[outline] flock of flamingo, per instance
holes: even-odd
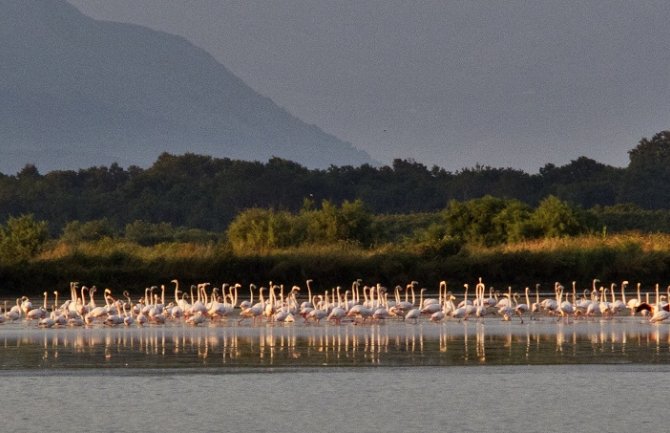
[[[249,298],[239,302],[240,284],[223,284],[221,288],[205,283],[190,286],[188,291],[180,290],[178,280],[174,280],[174,299],[166,304],[166,286],[145,288],[144,296],[134,303],[127,291],[119,298],[114,297],[110,289],[103,290],[104,305],[96,302],[97,287],[80,286],[77,282],[70,283],[70,298],[59,304],[59,291],[54,291],[53,304],[49,307],[48,292],[44,292],[43,305],[36,307],[26,295],[16,299],[16,304],[9,309],[6,300],[0,322],[19,322],[32,323],[45,328],[102,324],[109,326],[157,324],[180,321],[193,326],[232,318],[238,322],[294,322],[301,318],[304,323],[320,324],[323,320],[334,324],[351,323],[357,324],[392,319],[404,320],[415,324],[422,320],[439,323],[449,320],[459,321],[495,315],[506,321],[555,317],[557,321],[584,320],[595,317],[610,318],[615,316],[640,314],[652,323],[664,322],[670,318],[670,285],[666,295],[661,295],[658,283],[655,288],[655,302],[650,302],[650,293],[641,294],[641,284],[637,284],[636,297],[626,297],[627,281],[607,287],[598,285],[599,280],[594,279],[591,288],[578,292],[575,281],[570,292],[557,281],[554,285],[553,294],[540,300],[540,284],[536,285],[534,295],[527,286],[522,296],[510,288],[502,294],[490,287],[488,293],[480,277],[471,298],[469,284],[464,285],[463,298],[459,303],[444,281],[440,282],[436,297],[425,297],[426,288],[419,289],[418,304],[416,293],[419,282],[413,281],[405,286],[397,286],[391,291],[379,284],[370,286],[363,285],[361,280],[354,281],[350,289],[344,290],[340,287],[317,294],[312,293],[311,280],[306,281],[307,298],[299,303],[301,288],[297,285],[286,291],[284,286],[271,283],[266,287],[249,286]]]

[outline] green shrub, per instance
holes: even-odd
[[[0,260],[4,263],[13,263],[26,261],[37,255],[45,244],[48,239],[48,229],[47,222],[43,221],[36,221],[32,215],[24,215],[17,217],[10,217],[5,226],[0,227]]]

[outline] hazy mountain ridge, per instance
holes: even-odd
[[[3,102],[0,112],[0,141],[3,155],[0,172],[14,172],[26,163],[34,163],[42,170],[85,167],[117,161],[122,164],[150,165],[162,151],[177,153],[189,151],[217,156],[262,161],[274,156],[290,159],[310,167],[322,168],[331,165],[356,165],[373,162],[367,154],[311,125],[304,123],[254,91],[206,52],[189,43],[186,39],[134,25],[92,20],[63,0],[0,0],[3,13],[0,19],[0,55],[4,60],[0,66],[0,96]]]

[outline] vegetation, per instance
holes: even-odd
[[[257,282],[268,280],[296,282],[312,277],[326,286],[340,284],[361,277],[390,284],[417,279],[431,285],[444,278],[466,281],[479,274],[500,282],[525,284],[564,278],[666,278],[670,268],[670,217],[665,195],[670,188],[670,133],[665,131],[633,148],[629,167],[619,170],[582,157],[561,168],[548,164],[535,176],[513,170],[478,167],[455,173],[396,159],[391,167],[332,167],[327,170],[308,170],[298,164],[275,158],[264,164],[191,155],[177,156],[163,154],[150,169],[109,167],[41,174],[31,165],[14,176],[0,175],[0,291],[59,287],[74,279],[94,281],[98,284],[140,289],[147,284],[171,279]]]
[[[164,154],[149,168],[94,167],[77,171],[56,171],[41,175],[35,166],[29,165],[15,175],[0,175],[0,223],[11,217],[31,213],[39,220],[48,220],[51,236],[59,235],[66,224],[75,221],[105,220],[107,225],[118,232],[136,221],[217,232],[224,232],[239,213],[251,208],[270,209],[299,212],[306,198],[320,205],[325,200],[334,205],[361,200],[372,214],[407,214],[440,212],[453,200],[464,202],[489,195],[501,199],[515,199],[530,206],[536,206],[551,194],[560,200],[585,209],[631,204],[645,210],[669,209],[670,173],[670,131],[663,131],[648,139],[643,139],[630,153],[630,165],[625,168],[614,168],[582,156],[561,168],[549,163],[532,175],[518,170],[478,166],[453,173],[435,166],[431,168],[410,160],[395,160],[391,166],[330,167],[326,170],[310,170],[293,162],[274,157],[266,163],[238,161],[191,154],[179,156]]]
[[[319,245],[341,242],[352,242],[368,246],[374,237],[372,231],[372,216],[360,200],[350,202],[345,200],[339,208],[325,199],[322,203],[320,209],[315,209],[312,200],[306,200],[303,207],[297,215],[286,211],[274,211],[255,208],[244,211],[235,218],[228,229],[228,239],[234,251],[238,253],[250,252],[261,253],[278,248],[293,247],[305,244]]]
[[[512,284],[518,287],[540,283],[549,288],[556,281],[578,281],[585,286],[594,277],[607,281],[634,280],[647,285],[670,280],[670,234],[645,235],[629,233],[607,236],[588,234],[572,237],[538,239],[489,247],[481,245],[461,245],[457,248],[432,249],[408,245],[367,248],[340,242],[325,246],[304,246],[273,250],[258,254],[236,254],[223,243],[167,243],[145,246],[121,240],[106,239],[74,245],[55,240],[31,260],[18,264],[3,263],[0,267],[2,292],[5,296],[19,293],[38,294],[47,289],[67,289],[69,281],[75,280],[90,284],[138,293],[149,285],[166,283],[176,277],[185,284],[207,281],[217,284],[232,282],[263,284],[273,281],[288,284],[302,284],[308,278],[314,279],[317,289],[326,289],[362,278],[366,284],[380,283],[391,286],[418,279],[424,287],[436,288],[439,281],[446,279],[454,292],[458,292],[463,284],[483,275],[488,284],[496,286]]]
[[[36,255],[42,248],[47,239],[48,235],[45,221],[35,221],[32,215],[24,215],[19,217],[10,217],[4,227],[0,227],[0,260],[5,263],[15,264],[27,261]]]

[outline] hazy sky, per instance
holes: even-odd
[[[295,0],[267,1],[241,0],[68,0],[93,18],[135,23],[182,36],[206,50],[249,85],[305,121],[354,144],[385,164],[396,158],[412,158],[423,163],[456,170],[479,163],[499,167],[515,167],[534,173],[548,161],[560,165],[584,155],[610,165],[625,166],[629,162],[627,153],[641,138],[669,128],[670,84],[670,1],[499,1]]]

